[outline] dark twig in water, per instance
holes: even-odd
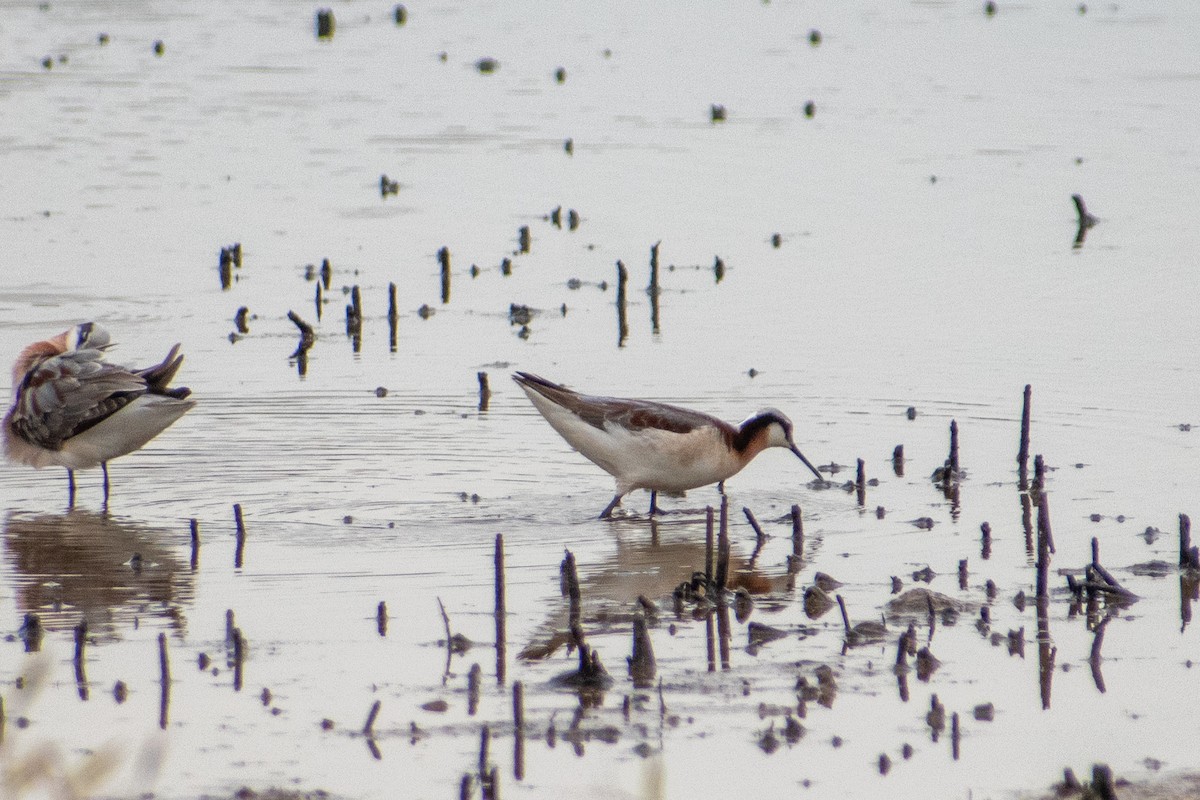
[[[246,537],[246,529],[244,524],[241,505],[236,503],[233,506],[236,528],[235,568],[241,569],[243,565],[243,560]]]
[[[479,399],[478,410],[482,412],[488,410],[491,393],[489,385],[487,372],[481,371],[476,373],[479,386]]]
[[[1096,627],[1089,657],[1089,665],[1097,690],[1102,694],[1106,692],[1106,688],[1101,670],[1102,659],[1101,652],[1105,630],[1112,616],[1105,616]]]
[[[469,716],[474,716],[477,712],[480,696],[482,674],[482,670],[478,664],[473,664],[468,673],[468,712]]]
[[[756,543],[755,548],[749,560],[749,568],[753,569],[758,557],[762,550],[768,538],[752,511],[747,507],[743,506],[743,512],[748,522],[754,530],[756,534]]]
[[[376,700],[373,704],[369,712],[362,730],[362,734],[369,739],[374,739],[374,726],[381,708],[381,700]]]
[[[74,629],[74,640],[75,646],[73,662],[78,691],[80,699],[84,701],[88,700],[88,690],[84,656],[87,634],[87,620],[83,617]]]
[[[524,709],[524,694],[522,682],[516,681],[513,685],[514,740],[514,777],[518,780],[522,780],[524,776],[524,743],[525,732]]]
[[[316,341],[316,334],[314,328],[289,309],[288,317],[297,327],[300,331],[300,338],[296,348],[291,357],[297,359],[298,368],[301,375],[306,374],[307,352]]]
[[[170,673],[166,637],[165,633],[161,632],[158,635],[158,641],[160,672],[160,708],[159,727],[164,730],[167,728],[170,688]]]
[[[1110,766],[1103,764],[1097,764],[1093,766],[1093,776],[1091,786],[1091,790],[1098,800],[1117,800],[1117,796],[1115,791],[1113,775]]]
[[[489,758],[490,728],[486,723],[481,726],[479,755],[478,760],[478,773],[482,786],[484,796],[486,797],[488,793],[487,788],[487,780],[489,772],[488,766]]]
[[[792,530],[792,558],[794,561],[795,571],[798,571],[803,561],[804,541],[804,534],[801,508],[799,504],[794,504],[791,508]]]
[[[560,565],[560,586],[563,595],[569,598],[569,609],[568,624],[570,628],[580,624],[581,614],[581,594],[575,557],[568,549]]]
[[[191,571],[197,571],[199,560],[200,540],[198,522],[197,518],[190,518],[190,542],[191,546],[190,567]]]
[[[437,258],[439,263],[441,276],[441,302],[446,305],[450,299],[451,284],[450,267],[450,254],[448,248],[443,246],[437,252]]]
[[[450,625],[450,621],[444,605],[440,598],[436,598],[443,621],[446,635],[446,649],[447,647],[446,662],[443,677],[443,683],[448,676],[450,671],[450,666],[454,648]]]
[[[235,627],[232,633],[234,668],[234,690],[240,692],[243,686],[243,678],[245,647],[245,640],[240,629]]]
[[[398,320],[399,316],[397,307],[396,290],[396,286],[394,282],[389,282],[388,291],[388,312],[387,316],[389,324],[389,343],[390,351],[394,353],[397,349]]]
[[[495,572],[495,595],[496,667],[497,682],[502,685],[506,679],[506,615],[505,594],[504,551],[503,534],[497,534],[495,538],[494,564]]]
[[[728,498],[723,495],[720,510],[720,519],[718,528],[716,557],[717,556],[715,584],[718,591],[722,591],[726,588],[729,574],[730,542],[728,528]]]
[[[1076,249],[1080,248],[1083,244],[1086,238],[1087,231],[1097,223],[1098,219],[1093,215],[1087,211],[1083,198],[1078,194],[1073,194],[1072,199],[1077,212],[1077,231],[1073,246]]]
[[[1020,488],[1024,492],[1027,482],[1027,470],[1029,450],[1031,408],[1031,384],[1026,384],[1024,389],[1019,448],[1017,459],[1019,467],[1020,481]]]
[[[1179,566],[1194,570],[1200,570],[1200,547],[1191,545],[1190,517],[1182,512],[1179,516],[1179,535],[1180,545]]]
[[[628,327],[626,317],[627,312],[626,305],[626,287],[628,279],[628,271],[622,262],[618,260],[616,264],[618,273],[617,286],[617,297],[616,302],[618,314],[618,346],[623,347],[628,334]]]
[[[657,242],[651,247],[650,258],[650,279],[647,292],[650,299],[652,331],[657,334],[660,330],[659,321],[659,296],[660,292],[659,279],[659,247],[662,242]]]
[[[1038,499],[1037,529],[1036,592],[1036,598],[1048,598],[1048,576],[1050,561],[1050,555],[1053,551],[1052,545],[1048,501],[1048,496],[1043,492]]]
[[[705,565],[705,579],[708,584],[712,584],[714,577],[714,510],[712,506],[706,506],[706,513]]]
[[[952,419],[950,425],[950,444],[949,465],[952,480],[957,480],[960,474],[959,453],[958,428],[956,420]]]
[[[656,664],[646,619],[643,614],[639,614],[634,617],[633,624],[633,637],[632,654],[628,661],[629,672],[635,688],[648,688],[653,685],[653,681],[656,673]]]

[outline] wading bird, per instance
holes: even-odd
[[[616,495],[599,517],[608,519],[625,494],[639,488],[651,491],[651,515],[662,512],[657,505],[657,492],[680,496],[690,489],[721,482],[740,471],[760,452],[769,447],[787,447],[823,482],[824,478],[794,444],[792,422],[778,410],[768,409],[755,414],[737,427],[703,413],[651,401],[584,395],[531,374],[517,371],[513,377],[550,425],[577,451],[609,473],[616,481]]]
[[[187,387],[168,387],[183,360],[177,343],[159,365],[141,369],[127,369],[103,361],[109,342],[108,332],[88,321],[52,338],[29,345],[19,355],[13,367],[13,403],[3,422],[3,443],[7,459],[34,467],[59,466],[68,469],[70,506],[74,505],[75,489],[74,470],[102,466],[105,505],[109,495],[107,462],[142,447],[194,406]]]

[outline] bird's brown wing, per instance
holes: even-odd
[[[519,384],[535,391],[570,411],[592,426],[604,430],[607,424],[619,425],[632,430],[659,429],[676,433],[687,433],[702,427],[714,427],[730,438],[737,432],[731,424],[707,414],[653,401],[584,395],[530,373],[518,372],[513,377]]]

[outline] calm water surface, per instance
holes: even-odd
[[[355,797],[456,797],[462,775],[477,771],[484,723],[505,796],[676,797],[761,791],[828,797],[1012,797],[1103,761],[1130,779],[1194,768],[1200,646],[1176,569],[1178,513],[1200,514],[1196,297],[1200,11],[1190,4],[1025,6],[958,2],[666,4],[642,15],[614,4],[412,3],[400,28],[389,4],[335,3],[335,37],[315,39],[312,7],[264,0],[248,3],[0,3],[0,238],[7,267],[0,295],[0,355],[89,319],[112,331],[112,361],[146,365],[179,340],[198,407],[143,451],[112,464],[113,500],[104,513],[97,473],[81,473],[79,503],[68,513],[63,472],[0,466],[0,690],[7,716],[0,767],[42,754],[74,771],[96,758],[113,770],[88,790],[105,797],[193,798],[275,786]],[[667,506],[688,512],[649,525],[644,492],[625,501],[631,517],[599,523],[612,481],[562,443],[507,377],[527,369],[583,390],[680,402],[736,421],[765,405],[791,414],[802,450],[817,464],[866,465],[868,495],[805,488],[806,469],[781,451],[768,452],[728,484],[734,563],[757,592],[751,617],[731,620],[729,663],[708,668],[706,620],[672,613],[671,590],[704,564],[704,506],[720,502],[711,486]],[[884,643],[845,650],[837,611],[810,620],[800,596],[818,570],[836,576],[854,621],[879,618],[892,586],[928,565],[933,589],[970,604],[956,624],[917,628],[942,667],[902,692],[892,666],[903,624],[893,620]],[[1053,660],[1049,708],[1044,708],[1035,607],[1011,602],[1034,584],[1015,466],[1022,388],[1033,384],[1033,452],[1045,455],[1056,544],[1048,621]],[[557,575],[565,547],[579,560],[587,635],[616,681],[596,708],[550,684],[576,657],[517,658],[567,627]],[[1064,575],[1089,563],[1094,536],[1106,567],[1141,599],[1105,624],[1099,676],[1088,663],[1100,617],[1072,613]],[[635,690],[626,675],[631,610],[640,594],[660,605],[652,634],[662,691]],[[818,666],[832,667],[839,690],[829,706],[808,702],[799,741],[782,737],[801,675],[813,684]],[[506,676],[497,681],[492,575],[495,534],[504,534],[508,593]],[[950,420],[957,421],[966,477],[953,504],[928,479],[946,457]],[[961,717],[959,755],[925,723],[932,696]],[[790,506],[803,505],[808,559],[789,585]],[[514,775],[511,684],[525,685],[524,775]],[[172,678],[166,727],[160,729],[159,632],[166,632]],[[289,309],[316,326],[318,337],[301,371]],[[218,281],[218,252],[240,241],[245,259],[228,290]],[[319,321],[308,267],[328,258],[334,271]],[[26,654],[17,632],[31,610],[47,628],[40,654]],[[439,601],[472,648],[447,662]],[[228,610],[247,641],[238,689],[225,630]],[[362,291],[362,340],[345,336],[350,286]],[[618,259],[630,270],[625,334],[614,303]],[[241,503],[249,533],[241,567],[236,567],[232,503]],[[1077,247],[1073,193],[1101,220]],[[657,316],[648,297],[650,247],[661,241]],[[750,566],[755,538],[740,509],[750,507],[771,536]],[[73,627],[89,621],[82,680],[75,675]],[[484,679],[479,708],[468,714],[467,673],[478,663]],[[443,304],[436,251],[451,251],[451,297]],[[787,635],[748,649],[750,621]],[[387,317],[388,284],[395,283],[399,318],[392,348]],[[197,519],[203,547],[193,568],[187,521]],[[359,732],[376,700],[374,752]],[[488,410],[478,409],[479,371],[494,390]],[[231,338],[238,308],[247,307],[249,333]],[[533,310],[526,330],[511,320],[512,303]],[[990,557],[981,556],[981,523],[993,529]],[[898,443],[908,458],[901,478],[890,462]],[[380,197],[382,174],[400,182],[398,194]],[[976,629],[980,603],[990,606],[990,631]],[[391,618],[380,636],[375,609],[384,600]],[[974,707],[994,703],[994,720],[976,720]]]

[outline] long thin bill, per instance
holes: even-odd
[[[806,457],[802,453],[795,444],[791,444],[790,449],[813,473],[817,478],[823,482],[826,480]]]

